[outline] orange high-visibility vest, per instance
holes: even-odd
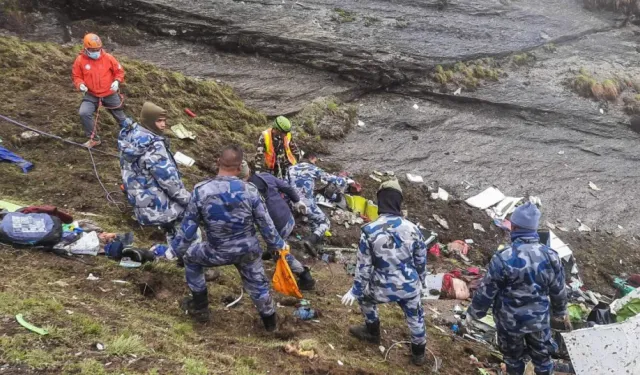
[[[266,167],[271,170],[275,169],[276,159],[276,153],[274,149],[272,132],[273,128],[269,128],[262,133],[264,139],[265,145],[265,149],[264,154]],[[287,133],[287,134],[284,138],[284,147],[287,158],[292,165],[296,165],[297,161],[290,148],[290,144],[292,136],[291,133]]]

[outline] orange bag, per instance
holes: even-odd
[[[285,295],[295,297],[300,299],[303,298],[293,274],[285,258],[288,253],[289,255],[289,249],[288,248],[280,250],[280,256],[276,263],[275,271],[272,280],[273,289],[278,292]]]

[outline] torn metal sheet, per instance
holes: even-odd
[[[571,358],[572,363],[577,375],[590,375],[595,374],[604,375],[609,374],[613,375],[624,374],[640,374],[640,360],[638,360],[638,349],[640,345],[640,314],[622,323],[598,326],[574,331],[562,334],[565,343]]]
[[[505,217],[515,210],[517,204],[522,201],[523,197],[506,197],[501,201],[492,209],[495,213],[495,217],[502,219],[507,218]]]
[[[425,282],[427,286],[428,291],[435,289],[439,291],[442,289],[443,278],[445,274],[443,272],[438,274],[430,274],[425,277]],[[438,300],[440,297],[440,295],[431,295],[427,293],[428,295],[423,296],[422,300]]]
[[[505,195],[496,188],[494,187],[490,187],[485,190],[477,195],[469,198],[465,202],[469,205],[483,210],[495,205],[505,199]]]

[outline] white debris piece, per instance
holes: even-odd
[[[547,221],[546,221],[545,225],[550,229],[552,230],[556,229],[556,226],[553,224]]]
[[[530,196],[529,198],[529,202],[533,204],[538,206],[542,206],[542,203],[540,198],[536,196]]]
[[[195,160],[188,156],[187,156],[179,151],[174,154],[174,158],[177,163],[185,166],[190,167],[195,164]]]
[[[415,105],[414,103],[413,108],[417,110],[418,108],[419,110],[419,107],[416,103]]]
[[[474,230],[479,230],[477,231],[485,232],[485,231],[482,225],[478,223],[473,223],[473,226]]]
[[[459,96],[461,94],[462,88],[463,87],[459,87],[458,89],[454,91],[453,95],[455,96]]]
[[[382,354],[384,355],[386,350],[387,349],[383,346],[381,345],[380,344],[379,349],[381,353]]]
[[[603,189],[601,189],[594,183],[590,181],[589,184],[589,186],[592,190],[596,191],[600,191]]]
[[[557,153],[560,155],[564,155],[565,153],[566,152],[562,150]]]
[[[85,232],[82,233],[80,238],[74,242],[68,245],[63,245],[59,244],[53,247],[55,249],[61,249],[76,255],[89,255],[96,256],[100,249],[100,241],[97,232],[94,231],[89,233]]]
[[[447,221],[443,218],[436,214],[433,214],[433,218],[437,221],[440,226],[447,230],[449,229],[449,227]]]
[[[370,178],[375,181],[380,183],[381,181],[382,183],[382,180],[374,175],[372,174],[368,176],[370,177],[368,178]]]
[[[443,278],[445,274],[443,273],[436,274],[430,274],[425,277],[425,283],[427,287],[426,293],[423,293],[422,298],[424,300],[438,300],[440,297],[440,295],[430,295],[429,291],[434,289],[440,291],[442,288]]]
[[[439,198],[444,201],[448,201],[449,197],[449,193],[445,190],[441,188],[438,188],[438,192],[437,193]]]
[[[472,197],[468,198],[465,202],[471,206],[483,210],[488,208],[502,201],[506,196],[495,187],[490,187],[485,190],[479,194]]]
[[[99,277],[94,276],[92,273],[90,273],[87,278],[87,280],[94,281],[99,280]]]
[[[557,252],[560,257],[565,260],[568,261],[572,255],[572,250],[559,238],[551,230],[549,231],[550,237],[550,247]]]
[[[342,361],[338,360],[337,362],[339,366],[343,366],[344,364]]]
[[[409,181],[415,183],[423,183],[424,181],[422,176],[408,173],[407,172],[406,176]]]
[[[505,197],[502,201],[492,208],[494,215],[488,215],[494,218],[504,219],[508,215],[514,211],[516,206],[524,197]]]
[[[578,231],[583,232],[590,232],[591,230],[591,228],[586,225],[583,223],[582,223],[580,219],[576,219],[576,221],[581,225],[578,227]]]
[[[614,324],[596,326],[591,328],[581,329],[562,334],[573,364],[576,374],[640,374],[640,363],[637,351],[640,344],[640,315],[636,315],[625,322]]]
[[[26,139],[35,138],[33,137],[38,137],[40,134],[34,131],[26,131],[22,133],[21,134],[21,138]]]
[[[358,120],[357,126],[358,125],[360,127],[364,127],[365,125],[365,124],[362,120]]]

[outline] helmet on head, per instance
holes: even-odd
[[[282,116],[278,116],[274,121],[273,128],[274,128],[283,132],[288,133],[291,131],[291,124],[289,120],[286,117]]]
[[[102,48],[102,44],[101,40],[96,34],[90,33],[85,35],[83,41],[83,45],[85,49],[93,49]]]

